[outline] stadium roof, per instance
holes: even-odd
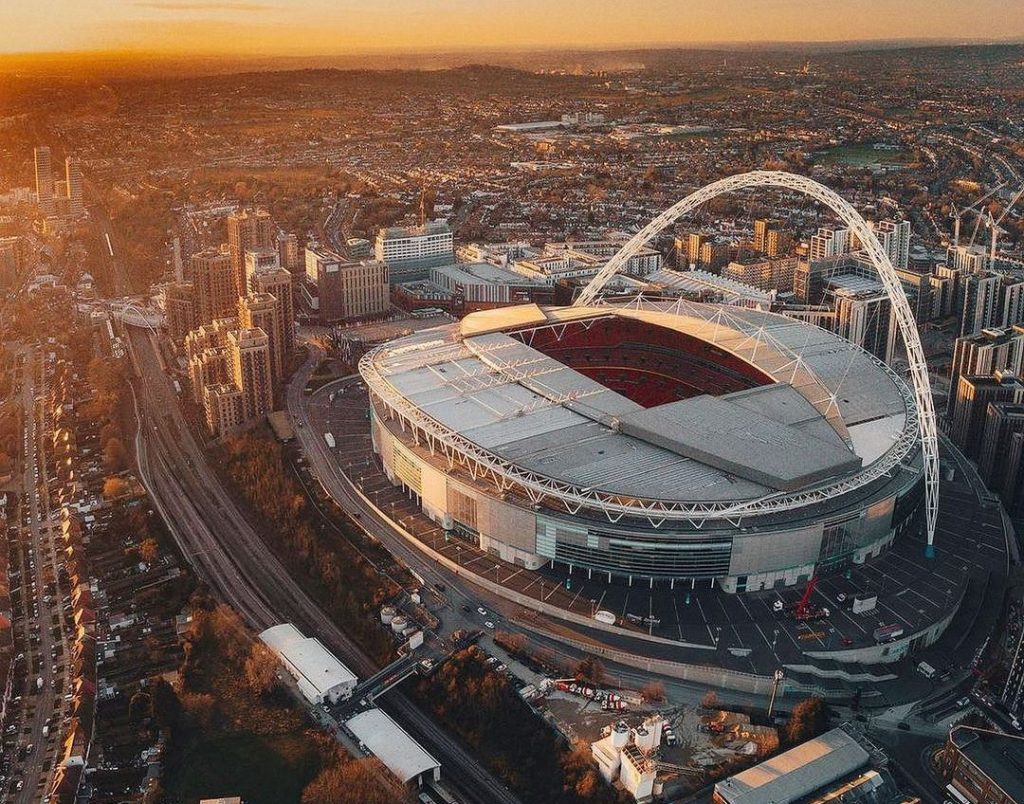
[[[914,442],[913,398],[906,386],[875,358],[837,335],[783,316],[742,308],[679,302],[657,306],[544,308],[531,304],[473,313],[459,323],[428,330],[394,341],[369,354],[370,387],[395,399],[442,430],[535,474],[582,488],[637,499],[716,503],[749,500],[851,475],[897,448],[906,456]],[[697,397],[648,409],[530,346],[523,332],[532,328],[559,327],[611,317],[632,318],[702,340],[747,362],[777,382],[750,392]]]
[[[425,750],[385,713],[379,709],[373,708],[364,711],[347,721],[345,726],[403,783],[407,783],[423,773],[439,768],[441,764]]]
[[[799,800],[865,766],[871,757],[844,729],[837,728],[716,784],[714,793],[728,804],[785,804]]]

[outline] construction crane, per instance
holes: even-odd
[[[815,606],[811,601],[812,596],[818,581],[817,576],[811,578],[801,598],[797,603],[793,610],[794,618],[799,621],[806,621],[827,618],[830,614],[829,608]]]
[[[991,228],[990,253],[990,263],[993,265],[996,257],[996,247],[998,235],[1004,231],[1000,225],[1024,193],[1024,185],[1022,185],[997,220],[989,212],[987,225]]]
[[[976,210],[985,201],[1005,186],[1005,182],[1001,182],[970,206],[958,211],[954,204],[952,208],[951,212],[955,220],[954,227],[953,248],[959,245],[961,222],[963,215]],[[976,220],[975,227],[972,234],[970,243],[973,244],[981,219],[981,215],[979,210],[979,215]]]

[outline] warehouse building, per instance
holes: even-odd
[[[799,801],[859,771],[869,763],[870,755],[847,731],[837,728],[716,784],[714,791],[714,801],[720,804],[783,804]]]
[[[364,711],[347,721],[345,725],[367,750],[379,759],[398,780],[404,784],[417,787],[426,782],[440,780],[440,763],[407,734],[399,725],[380,709],[373,708]]]
[[[306,637],[292,624],[286,623],[269,628],[258,636],[275,654],[296,682],[301,693],[312,704],[335,703],[350,698],[358,677],[343,664],[316,638]]]

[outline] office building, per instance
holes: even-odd
[[[955,343],[950,378],[950,391],[947,406],[947,415],[952,417],[959,377],[963,375],[992,375],[998,370],[1021,377],[1024,366],[1024,327],[1016,326],[1004,329],[994,329],[986,330],[977,335],[958,338]]]
[[[69,214],[76,218],[81,216],[84,212],[83,189],[83,181],[80,160],[76,157],[68,156],[65,161],[65,180]]]
[[[50,148],[46,146],[39,146],[34,149],[34,156],[37,203],[40,211],[44,216],[56,215],[56,208],[54,196],[54,181]]]
[[[164,286],[163,291],[163,303],[166,325],[170,339],[177,348],[182,346],[188,333],[196,329],[199,325],[196,308],[194,289],[192,282],[177,282]]]
[[[292,273],[282,267],[270,270],[263,270],[254,275],[254,290],[258,293],[268,293],[275,298],[277,305],[278,324],[281,340],[281,353],[282,365],[287,365],[287,359],[295,347],[295,321],[293,291],[294,280]]]
[[[810,240],[809,260],[814,261],[821,260],[839,256],[846,253],[850,250],[850,234],[848,229],[830,229],[822,227],[817,232]]]
[[[488,263],[474,262],[451,265],[430,269],[430,282],[450,294],[454,301],[449,307],[461,313],[513,304],[520,304],[529,302],[550,303],[554,302],[552,285],[546,281],[529,279],[513,271]]]
[[[1008,403],[1016,405],[1024,401],[1024,383],[1015,375],[997,370],[993,375],[960,375],[955,391],[950,436],[954,443],[972,460],[977,460],[980,454],[989,403]]]
[[[1024,737],[959,724],[951,729],[940,759],[944,779],[948,781],[949,798],[974,804],[1020,804],[1024,798]]]
[[[1001,279],[999,275],[988,272],[968,273],[963,278],[963,302],[960,335],[965,336],[975,335],[986,329],[999,325],[1001,317],[999,306]]]
[[[244,329],[262,329],[267,336],[270,357],[271,387],[276,387],[283,377],[284,353],[280,328],[281,320],[278,301],[274,296],[268,293],[250,292],[247,296],[238,298],[238,311],[239,326]]]
[[[269,341],[267,334],[260,328],[245,328],[230,331],[227,336],[231,357],[232,378],[234,383],[242,392],[242,414],[246,421],[266,416],[272,410],[273,398],[273,390]]]
[[[909,263],[909,257],[911,226],[909,221],[883,221],[874,226],[874,231],[882,247],[897,270],[907,270]]]
[[[230,255],[222,250],[211,248],[193,255],[189,260],[190,270],[194,290],[196,313],[196,321],[198,325],[210,323],[216,319],[236,315],[238,295],[235,280],[235,275]]]
[[[349,238],[346,242],[345,252],[349,260],[359,260],[374,258],[374,246],[369,240],[362,238]]]
[[[332,323],[381,315],[388,310],[389,271],[385,264],[377,260],[349,261],[327,247],[306,248],[306,281],[301,286],[307,305],[317,312],[321,323]]]
[[[406,228],[401,227],[381,228],[375,242],[376,261],[386,264],[391,281],[396,283],[409,280],[427,278],[430,268],[453,264],[455,260],[453,234],[446,222],[434,221],[421,226]]]
[[[266,210],[259,209],[255,210],[242,210],[229,214],[226,218],[228,247],[236,289],[236,297],[246,293],[245,257],[246,252],[264,248],[276,248],[275,228],[270,215]]]

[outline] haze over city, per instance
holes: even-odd
[[[0,804],[746,804],[841,801],[845,804],[1010,804],[1024,801],[1024,13],[1021,3],[863,0],[392,0],[41,0],[0,7]]]
[[[1024,36],[1022,12],[1014,3],[985,0],[964,3],[953,0],[708,0],[571,0],[554,4],[543,0],[437,0],[393,0],[388,3],[322,0],[43,0],[37,3],[9,3],[0,14],[0,53],[50,53],[92,51],[128,51],[174,55],[335,55],[369,51],[417,51],[581,47],[630,47],[736,43],[893,41],[903,39],[956,41],[1007,40]]]

